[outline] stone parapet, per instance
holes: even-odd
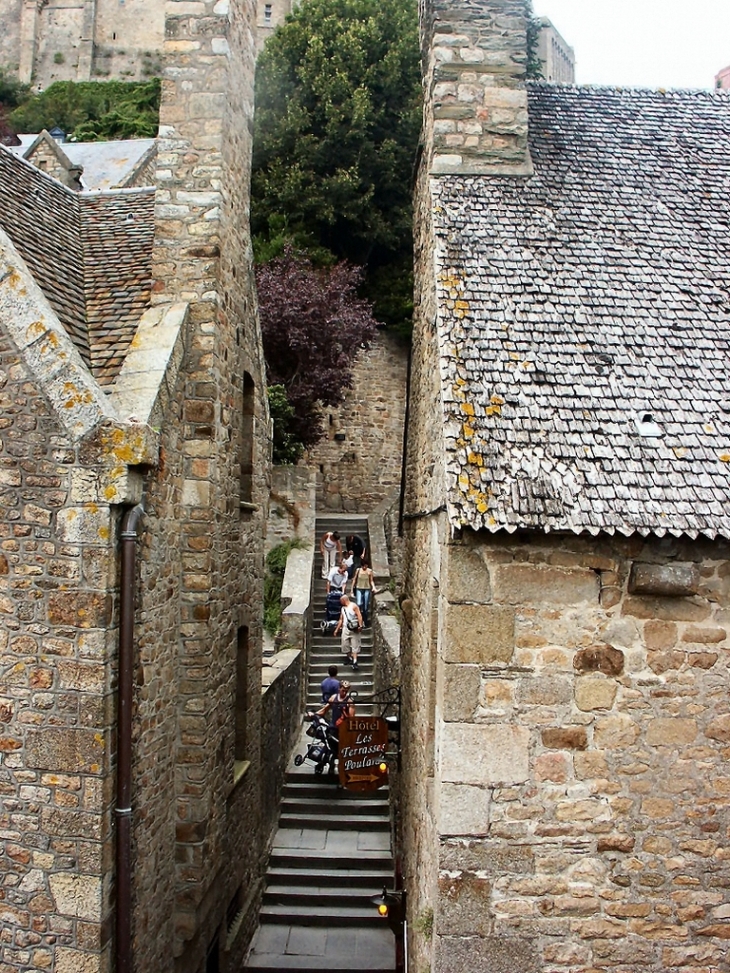
[[[302,701],[306,693],[306,654],[298,649],[284,649],[265,661],[262,671],[261,747],[265,757],[266,770],[262,792],[263,841],[268,845],[278,821],[280,799],[287,763],[302,724]]]
[[[304,549],[294,549],[290,551],[287,561],[281,594],[282,611],[281,638],[283,644],[301,650],[306,665],[308,664],[313,618],[313,607],[311,599],[312,576],[314,560],[314,547]],[[301,710],[305,700],[303,695],[299,705]]]

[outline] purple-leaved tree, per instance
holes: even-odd
[[[287,419],[287,432],[307,447],[316,443],[323,435],[323,423],[317,405],[333,406],[343,401],[345,390],[352,386],[354,360],[359,349],[368,347],[376,334],[378,326],[369,303],[357,296],[357,288],[362,279],[362,269],[341,261],[330,268],[315,268],[307,257],[288,248],[283,255],[255,268],[262,331],[269,385],[282,385],[294,414]]]

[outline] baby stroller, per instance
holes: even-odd
[[[311,723],[306,731],[307,736],[311,738],[311,742],[307,744],[306,754],[297,754],[294,758],[295,767],[301,766],[307,758],[314,763],[314,773],[320,776],[324,771],[325,767],[329,766],[329,773],[334,775],[334,769],[337,752],[337,737],[327,720],[323,716],[313,713],[307,715]]]
[[[333,633],[337,625],[340,615],[342,607],[340,601],[342,594],[342,590],[336,590],[331,592],[327,595],[325,611],[325,619],[321,622],[320,627],[322,633],[328,635]]]

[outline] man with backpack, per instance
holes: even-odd
[[[341,632],[341,648],[346,661],[351,663],[353,670],[357,671],[359,666],[357,661],[361,646],[361,633],[363,625],[362,615],[358,606],[346,595],[342,595],[340,602],[341,606],[340,617],[334,632],[334,636]]]

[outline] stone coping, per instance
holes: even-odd
[[[161,426],[167,405],[174,391],[185,356],[187,337],[188,304],[183,303],[157,305],[147,310],[142,316],[122,366],[110,394],[111,404],[119,416],[156,426]]]
[[[262,695],[286,672],[294,665],[298,662],[301,655],[301,649],[284,649],[273,656],[264,658],[262,664]]]
[[[78,351],[17,250],[5,232],[0,229],[0,319],[38,385],[48,399],[61,426],[73,441],[78,441],[106,419],[116,419],[116,415],[105,394],[84,363]]]
[[[310,606],[311,594],[311,583],[314,560],[314,547],[295,548],[290,551],[287,560],[281,593],[281,601],[284,606],[283,615],[304,615]]]

